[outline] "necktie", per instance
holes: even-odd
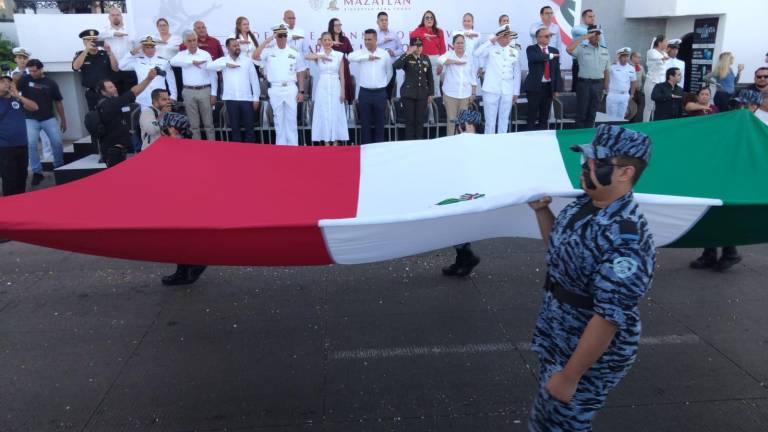
[[[544,75],[544,79],[546,80],[550,80],[550,63],[548,59],[545,63]],[[547,48],[545,47],[541,49],[543,53],[548,54],[547,52]]]

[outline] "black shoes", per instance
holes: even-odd
[[[177,265],[177,269],[175,273],[171,275],[162,278],[162,284],[168,286],[175,286],[192,284],[198,280],[207,267],[206,266],[192,265]]]
[[[738,254],[732,255],[724,255],[717,261],[717,263],[714,267],[715,270],[719,272],[723,272],[729,269],[735,265],[742,261],[742,257]]]
[[[474,269],[481,261],[472,251],[468,243],[465,245],[456,249],[457,253],[455,263],[443,268],[442,271],[443,275],[448,276],[465,277],[471,274]]]
[[[714,268],[717,264],[717,260],[716,253],[714,257],[706,252],[695,260],[690,263],[690,267],[694,269],[705,269]]]
[[[38,186],[45,178],[43,174],[38,173],[34,173],[33,176],[31,183],[32,186]]]
[[[742,261],[742,257],[738,253],[735,247],[724,247],[720,259],[717,258],[717,249],[713,248],[707,248],[700,257],[690,263],[690,267],[694,269],[713,269],[719,272],[724,272],[732,267]]]

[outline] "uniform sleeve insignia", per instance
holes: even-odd
[[[614,272],[618,277],[623,279],[628,278],[633,275],[637,271],[638,267],[638,263],[634,259],[627,257],[619,257],[613,260],[613,268]]]
[[[618,222],[619,230],[619,240],[629,243],[635,243],[639,242],[640,238],[639,231],[636,223],[628,220],[622,220]]]

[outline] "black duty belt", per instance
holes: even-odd
[[[593,83],[600,83],[604,82],[604,79],[595,79],[583,78],[579,77],[578,80],[581,81]]]
[[[186,89],[199,90],[207,88],[210,88],[211,86],[212,85],[208,84],[207,85],[193,86],[184,85],[183,88]]]
[[[580,295],[567,290],[560,284],[552,279],[548,276],[545,282],[544,290],[552,293],[552,294],[558,301],[572,306],[578,308],[592,311],[594,307],[594,303],[591,296]]]

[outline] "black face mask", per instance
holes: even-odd
[[[606,187],[611,185],[612,180],[611,180],[615,165],[608,159],[595,159],[595,176],[600,186]],[[582,164],[582,171],[584,176],[586,187],[591,190],[595,190],[597,187],[592,180],[590,173],[590,168],[587,161]]]

